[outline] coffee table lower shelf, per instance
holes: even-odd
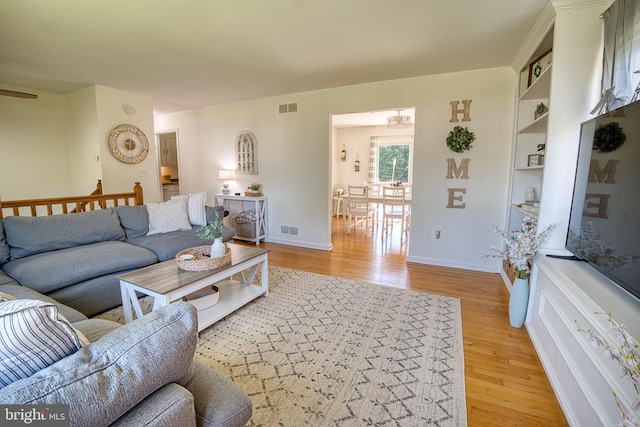
[[[260,286],[251,284],[244,284],[240,282],[232,280],[224,280],[215,284],[219,289],[219,301],[214,305],[208,308],[198,311],[198,331],[201,331],[211,325],[227,316],[243,306],[266,293],[266,289]]]

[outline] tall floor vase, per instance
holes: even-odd
[[[515,278],[511,291],[509,303],[509,317],[511,326],[518,328],[523,326],[526,315],[529,297],[529,288],[528,279]]]

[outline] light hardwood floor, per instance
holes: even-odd
[[[407,239],[400,243],[397,226],[383,241],[379,228],[366,236],[361,228],[348,234],[343,232],[340,221],[334,219],[332,252],[261,242],[262,247],[270,248],[269,262],[273,265],[351,279],[455,297],[461,299],[468,422],[468,426],[568,426],[525,328],[517,329],[510,326],[508,318],[508,303],[509,293],[499,275],[458,269],[431,266],[405,262]]]

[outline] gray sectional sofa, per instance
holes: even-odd
[[[149,235],[149,221],[146,205],[136,206],[122,206],[86,212],[39,217],[7,217],[0,221],[0,268],[19,284],[31,288],[81,312],[88,317],[121,305],[119,282],[116,276],[122,273],[174,258],[179,251],[190,247],[211,244],[211,240],[200,239],[196,234],[197,225],[188,230],[181,230]],[[206,206],[207,222],[215,220],[217,215],[224,216],[224,208]],[[224,226],[223,241],[230,240],[236,233],[232,227]]]
[[[194,359],[197,337],[197,314],[194,306],[186,302],[177,302],[125,325],[89,317],[121,304],[118,274],[170,259],[183,249],[212,243],[196,236],[196,228],[148,235],[149,223],[145,205],[139,206],[123,206],[88,212],[44,217],[6,217],[0,223],[0,292],[17,299],[52,307],[89,342],[51,364],[0,386],[0,404],[36,405],[69,404],[69,421],[72,426],[204,426],[237,427],[246,425],[252,414],[252,403],[246,393],[227,378]],[[0,351],[1,377],[8,374],[5,363],[15,363],[15,359]],[[206,207],[207,222],[224,213],[222,207]],[[223,240],[231,239],[236,230],[225,226]],[[14,323],[0,312],[0,328]],[[0,349],[6,349],[9,334],[3,332]]]
[[[0,403],[17,405],[29,412],[36,405],[68,404],[68,424],[75,427],[98,426],[191,426],[240,427],[246,425],[252,414],[252,403],[247,394],[230,380],[193,358],[197,342],[197,314],[194,306],[186,302],[177,302],[125,325],[101,319],[88,319],[80,313],[32,290],[18,285],[0,285],[0,291],[18,298],[35,299],[54,305],[90,343],[69,355],[25,378],[19,379],[0,389]]]

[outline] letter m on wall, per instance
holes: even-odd
[[[457,179],[469,179],[468,170],[470,158],[464,158],[461,163],[459,167],[458,167],[454,158],[448,158],[447,161],[447,174],[446,179],[454,179],[454,177]]]

